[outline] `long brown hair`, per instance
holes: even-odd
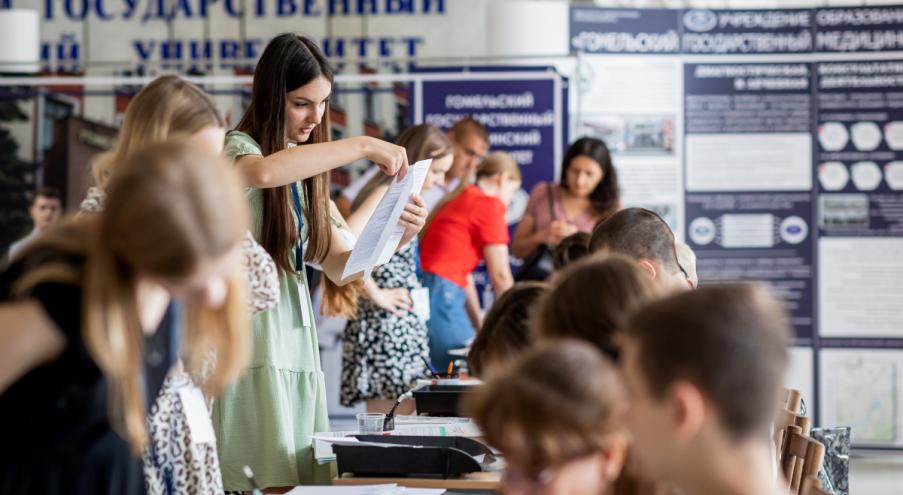
[[[283,33],[272,39],[265,48],[255,68],[250,106],[237,126],[237,130],[248,133],[260,146],[265,157],[286,148],[285,122],[287,93],[307,84],[319,77],[325,77],[331,84],[334,79],[334,71],[317,45],[306,37],[290,33]],[[292,251],[300,236],[292,208],[290,185],[263,189],[263,218],[260,242],[281,269],[292,272]],[[304,260],[322,262],[328,253],[331,242],[331,233],[329,198],[329,173],[323,173],[302,181],[306,212],[305,219],[309,239]],[[327,102],[321,123],[314,128],[307,144],[327,142],[331,139],[330,108]]]
[[[475,392],[465,399],[465,411],[477,423],[489,444],[501,450],[510,464],[535,475],[547,468],[554,467],[606,449],[612,444],[613,436],[621,433],[620,420],[627,399],[616,369],[605,357],[586,344],[578,341],[562,341],[540,346],[528,352],[513,366],[494,376]]]
[[[620,191],[616,169],[613,165],[611,155],[605,142],[599,139],[588,137],[582,137],[570,145],[563,159],[561,170],[560,185],[564,190],[568,190],[567,174],[572,162],[575,158],[583,156],[591,159],[598,163],[603,175],[602,180],[591,193],[589,197],[592,207],[597,215],[608,215],[615,211],[620,201]]]
[[[123,123],[116,143],[113,149],[99,156],[92,165],[92,172],[95,183],[103,189],[113,169],[134,151],[152,144],[189,136],[209,126],[225,127],[225,123],[216,108],[211,98],[199,87],[175,75],[166,75],[157,78],[139,91],[129,103],[123,118]]]
[[[625,257],[613,255],[600,258],[583,259],[567,267],[561,274],[553,288],[543,299],[533,320],[532,333],[538,339],[575,338],[590,343],[611,357],[617,357],[617,346],[614,338],[616,333],[622,330],[628,317],[641,306],[658,297],[659,290],[652,277],[637,266],[635,262]]]
[[[17,296],[24,299],[40,283],[59,282],[80,285],[82,290],[82,331],[87,348],[109,383],[109,404],[113,427],[122,432],[137,454],[147,445],[146,406],[141,383],[143,332],[140,322],[136,285],[140,275],[182,280],[192,276],[203,261],[220,258],[239,246],[248,225],[246,204],[238,178],[222,159],[199,152],[187,143],[167,142],[138,151],[117,163],[117,169],[109,181],[105,213],[66,221],[48,231],[30,247],[30,251],[45,249],[85,257],[84,267],[77,267],[58,263],[33,270],[19,280],[13,288]],[[202,358],[212,351],[216,353],[217,363],[204,386],[208,393],[216,394],[244,368],[251,349],[243,278],[237,273],[230,277],[226,300],[220,308],[212,309],[185,303],[183,349],[187,370],[194,372],[200,368]]]
[[[454,146],[447,135],[431,124],[421,124],[409,128],[402,132],[396,140],[396,144],[405,148],[408,159],[411,164],[430,158],[437,159],[450,155],[454,153]],[[384,174],[378,174],[367,182],[354,199],[351,205],[351,212],[356,211],[364,201],[377,190],[390,184],[394,177]]]

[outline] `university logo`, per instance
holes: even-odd
[[[704,9],[693,9],[686,12],[683,17],[683,23],[686,28],[692,31],[699,32],[704,32],[709,31],[716,27],[718,22],[718,18],[716,14],[710,10]]]

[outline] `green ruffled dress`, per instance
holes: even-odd
[[[315,323],[306,277],[303,271],[288,273],[280,270],[280,303],[273,309],[253,316],[253,351],[249,369],[214,402],[213,420],[225,490],[250,490],[251,486],[241,471],[246,464],[253,469],[257,482],[263,487],[280,487],[304,484],[329,484],[332,474],[329,465],[319,465],[314,458],[311,436],[314,432],[326,432],[329,427],[324,375],[321,367]],[[263,155],[260,146],[247,134],[232,130],[227,134],[224,153],[232,160],[245,155]],[[250,188],[246,192],[250,207],[252,231],[259,242],[263,213],[263,190]]]

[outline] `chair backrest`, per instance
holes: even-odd
[[[820,480],[816,477],[808,477],[803,480],[802,485],[800,491],[800,495],[831,495],[831,493],[825,490]]]
[[[825,449],[823,444],[803,434],[803,428],[796,425],[790,425],[786,429],[781,456],[781,469],[791,489],[791,493],[800,494],[804,479],[817,478],[824,459]]]
[[[802,400],[801,391],[794,389],[785,389],[784,405],[786,409],[795,414],[800,414],[802,409]]]

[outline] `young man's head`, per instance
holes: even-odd
[[[709,461],[713,455],[729,458],[748,445],[768,441],[768,430],[778,408],[780,393],[787,364],[791,334],[787,316],[780,302],[764,288],[751,284],[713,286],[676,294],[646,306],[627,323],[621,356],[621,366],[630,398],[630,410],[626,422],[633,436],[632,450],[653,478],[673,480],[679,485],[691,485],[705,478],[712,470],[701,457],[687,454],[694,452],[704,453]]]
[[[470,117],[465,117],[454,124],[448,133],[449,137],[455,144],[455,152],[453,164],[446,175],[446,179],[459,179],[475,171],[480,162],[486,157],[489,150],[489,136],[487,128],[480,122]]]
[[[640,266],[651,274],[662,287],[689,289],[691,285],[686,274],[678,262],[673,232],[664,220],[654,212],[641,208],[627,208],[612,215],[597,225],[592,234],[590,242],[590,253],[619,254],[636,260]]]
[[[63,210],[60,196],[56,189],[48,187],[41,187],[34,193],[31,204],[29,208],[29,214],[34,224],[35,230],[40,231],[58,221],[62,214]]]

